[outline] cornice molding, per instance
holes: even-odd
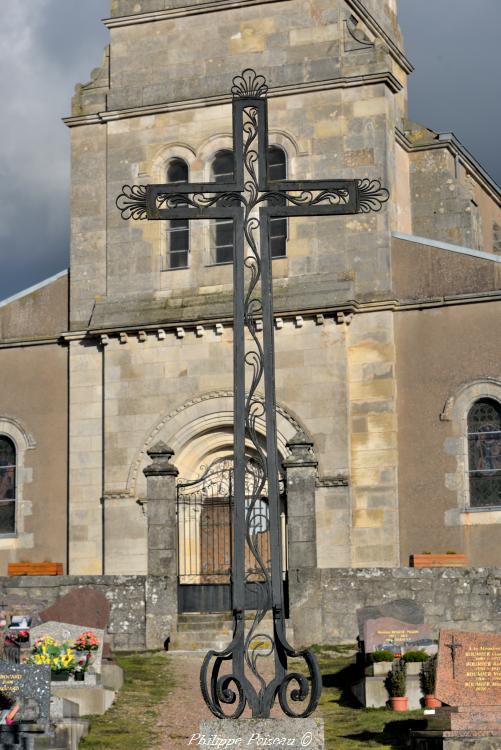
[[[339,324],[340,312],[343,317],[380,312],[402,312],[435,308],[495,302],[501,302],[501,289],[477,294],[460,294],[405,300],[388,299],[366,302],[351,300],[336,307],[307,309],[284,312],[278,311],[275,317],[275,335],[279,335],[284,322],[294,323],[298,316],[317,325],[320,316],[325,326],[328,318],[332,318],[333,324]],[[122,334],[122,343],[126,342],[129,336],[141,335],[143,342],[148,334],[157,336],[160,342],[167,334],[178,338],[179,324],[156,323],[149,325],[118,326],[75,332],[67,332],[60,335],[63,341],[95,341],[96,346],[101,346],[102,335],[119,340]],[[226,317],[211,321],[203,320],[183,321],[183,333],[193,333],[198,339],[197,328],[202,327],[206,330],[219,326],[232,327],[232,317]],[[33,343],[28,341],[25,345]]]
[[[0,349],[20,348],[30,346],[57,345],[66,345],[66,339],[61,336],[55,337],[41,337],[39,338],[33,337],[9,339],[0,340]]]
[[[251,6],[269,4],[279,2],[288,2],[292,0],[210,0],[196,5],[188,4],[177,8],[103,19],[104,25],[109,29],[140,24],[149,23],[207,13],[220,12]],[[391,56],[406,73],[410,73],[415,69],[404,53],[381,26],[373,15],[365,6],[361,0],[345,0],[347,4],[366,24],[375,36],[379,37],[386,45]]]
[[[63,118],[63,122],[69,127],[102,124],[136,117],[140,117],[219,105],[230,104],[232,100],[231,95],[224,94],[201,98],[182,100],[138,107],[107,111],[85,115]],[[315,82],[302,82],[269,88],[268,98],[331,90],[383,84],[389,87],[392,93],[398,93],[403,88],[400,82],[390,71],[350,77],[341,77]]]
[[[387,33],[383,29],[375,18],[369,11],[361,0],[345,0],[355,13],[357,13],[374,35],[382,39],[387,46],[390,54],[393,58],[407,74],[413,73],[414,67],[404,53]]]
[[[109,29],[140,24],[149,23],[189,16],[215,12],[222,12],[249,6],[261,5],[279,2],[289,2],[292,0],[209,0],[206,2],[195,5],[189,4],[177,8],[147,12],[143,13],[124,16],[110,17],[102,20],[103,24]]]
[[[396,130],[396,142],[408,153],[426,151],[440,149],[447,149],[456,158],[457,158],[466,171],[473,175],[481,186],[498,205],[501,206],[501,188],[497,184],[482,167],[471,153],[463,146],[453,133],[446,133],[438,134],[437,140],[422,143],[414,143],[408,138],[404,132],[397,127]]]

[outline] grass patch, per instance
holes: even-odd
[[[403,713],[397,713],[384,709],[362,709],[349,690],[350,683],[355,680],[357,674],[353,652],[353,647],[317,647],[315,648],[323,680],[323,691],[317,715],[325,719],[325,730],[326,750],[364,750],[368,748],[378,748],[382,750],[402,750],[407,747],[409,730],[423,725],[423,716],[421,711],[411,711]]]
[[[173,686],[173,682],[168,670],[168,662],[163,654],[139,653],[122,654],[114,654],[115,661],[124,671],[124,685],[117,697],[115,704],[102,716],[92,716],[89,735],[80,742],[79,750],[142,750],[155,744],[159,734],[156,726],[159,706]]]

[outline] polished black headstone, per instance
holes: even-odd
[[[46,666],[39,666],[27,664],[12,664],[0,660],[0,715],[19,706],[13,718],[14,724],[27,723],[47,724],[49,720],[50,708],[50,668]]]

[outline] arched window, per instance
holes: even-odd
[[[480,399],[473,404],[469,411],[467,420],[469,464],[470,506],[475,507],[497,506],[501,505],[501,406],[497,401],[490,399]]]
[[[4,435],[0,435],[0,536],[6,534],[12,534],[16,532],[15,515],[16,489],[16,449],[12,440]]]
[[[188,268],[189,239],[189,221],[186,219],[174,219],[169,221],[168,234],[168,269]],[[180,158],[174,158],[170,160],[167,169],[167,183],[184,183],[188,182],[189,176],[188,166],[184,160]]]
[[[287,226],[287,218],[274,217],[270,221],[270,234],[271,254],[272,258],[283,257],[286,255]],[[276,146],[270,146],[268,150],[268,178],[270,182],[273,182],[286,179],[287,175],[286,155],[282,149]],[[280,205],[286,205],[286,200],[281,198]],[[279,205],[277,199],[274,205]]]
[[[233,261],[233,221],[230,219],[216,219],[214,223],[215,237],[214,236],[215,263],[224,263]],[[233,153],[229,150],[220,150],[215,155],[212,165],[212,170],[213,178],[216,183],[228,183],[234,181],[234,160]]]
[[[215,263],[224,263],[233,261],[233,223],[231,219],[219,219],[214,222],[215,232],[214,245]],[[278,217],[270,220],[270,241],[272,258],[282,257],[286,256],[287,219]],[[216,153],[212,166],[213,178],[215,182],[232,182],[234,178],[234,160],[233,153],[229,150],[222,150]],[[287,173],[285,152],[277,146],[270,146],[268,150],[268,178],[270,182],[286,179]],[[277,200],[274,205],[279,205]]]

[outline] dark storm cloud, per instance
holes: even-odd
[[[75,83],[88,81],[92,69],[101,63],[107,32],[99,20],[108,15],[109,0],[17,0],[13,3],[0,0],[0,199],[0,299],[56,273],[68,265],[69,161],[69,132],[59,118],[68,114]],[[501,67],[500,62],[501,0],[400,0],[400,17],[409,56],[417,68],[410,80],[410,113],[412,118],[436,130],[453,131],[497,181],[501,183],[501,150],[498,143],[501,118]]]
[[[0,300],[61,270],[68,266],[69,160],[69,132],[60,118],[69,114],[75,83],[90,80],[90,70],[100,64],[107,39],[106,29],[100,24],[100,18],[107,15],[109,0],[16,0],[16,3],[0,3],[0,144]]]
[[[501,153],[500,142],[501,106],[501,0],[476,0],[472,3],[465,0],[399,0],[399,15],[407,53],[416,68],[409,81],[409,111],[411,118],[439,132],[453,132],[496,181],[501,185]]]

